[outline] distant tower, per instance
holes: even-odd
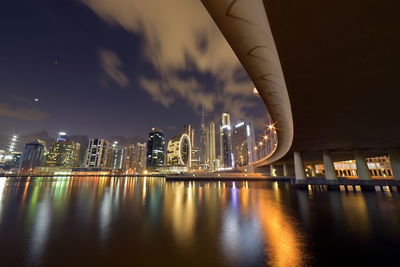
[[[26,144],[25,149],[23,153],[20,166],[20,170],[23,172],[28,172],[33,170],[41,164],[43,156],[44,156],[44,145],[37,141]]]
[[[108,156],[109,142],[103,139],[91,138],[89,141],[88,147],[87,149],[85,163],[85,167],[106,167],[108,159]]]
[[[234,157],[234,166],[237,167],[241,166],[245,166],[254,161],[255,161],[254,152],[255,145],[254,132],[253,123],[246,121],[244,121],[237,124],[232,131],[232,145]]]
[[[193,126],[191,124],[188,124],[184,125],[184,133],[188,135],[190,140],[191,145],[193,148],[194,144],[194,138],[195,134]]]
[[[200,164],[203,163],[205,163],[205,151],[206,133],[205,114],[204,109],[204,105],[202,105],[201,115],[201,119],[200,142],[199,146],[200,150],[199,152],[200,160]]]
[[[221,166],[224,168],[229,168],[233,167],[233,156],[232,151],[231,134],[230,115],[227,113],[222,113],[221,121],[220,134],[220,144],[221,162]]]
[[[79,154],[80,144],[72,141],[69,138],[64,132],[60,132],[56,142],[51,145],[50,151],[46,159],[46,165],[52,167],[78,167]]]
[[[132,169],[134,173],[138,173],[141,174],[146,168],[146,150],[147,144],[145,143],[137,143],[132,152],[130,167],[130,169]]]
[[[210,122],[207,126],[206,131],[206,136],[205,155],[205,162],[209,167],[210,170],[215,170],[216,150],[215,130],[215,124],[214,122]]]
[[[169,140],[167,148],[166,165],[171,166],[184,166],[191,167],[192,146],[191,145],[189,136],[185,133],[184,134],[176,136]]]
[[[13,135],[13,138],[12,136],[9,148],[9,151],[10,153],[14,151],[16,145],[17,139],[18,138],[17,135]]]
[[[155,169],[158,167],[164,166],[164,159],[165,143],[164,134],[161,130],[154,128],[152,128],[152,130],[149,134],[149,136],[147,142],[147,155],[146,164],[147,168]]]

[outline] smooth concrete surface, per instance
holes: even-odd
[[[371,180],[371,174],[368,167],[366,159],[362,154],[361,152],[357,150],[354,153],[356,164],[357,171],[359,179],[364,180]]]
[[[330,180],[334,180],[338,178],[337,177],[334,165],[330,155],[329,152],[325,151],[323,153],[323,162],[325,170],[325,175],[326,179]]]
[[[306,178],[303,161],[302,160],[301,153],[299,152],[294,152],[294,157],[295,173],[296,179],[304,179]]]
[[[394,149],[389,151],[389,155],[392,169],[394,178],[396,180],[400,180],[400,153],[398,149]]]

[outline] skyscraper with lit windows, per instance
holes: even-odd
[[[164,135],[163,131],[155,128],[152,128],[152,130],[149,134],[149,136],[147,142],[147,153],[146,164],[147,168],[151,169],[155,169],[158,167],[164,166],[165,154],[165,142]]]
[[[42,161],[44,154],[45,150],[44,145],[37,141],[35,141],[25,145],[25,149],[22,155],[20,167],[21,172],[28,172],[32,171],[42,163]]]
[[[230,114],[226,113],[222,113],[220,131],[220,145],[221,163],[221,167],[226,168],[231,168],[233,165],[233,156],[232,152],[231,135]]]
[[[56,142],[52,144],[48,155],[46,159],[46,165],[50,167],[77,167],[78,165],[79,154],[80,144],[72,141],[69,138],[64,132],[60,132]]]
[[[215,123],[211,121],[207,126],[206,131],[206,136],[205,155],[205,162],[210,170],[214,170],[215,169],[216,151],[216,141],[215,134],[216,136],[215,129]]]
[[[234,126],[232,130],[232,147],[234,158],[234,167],[245,166],[254,161],[254,150],[255,146],[254,133],[254,128],[252,123],[248,121],[242,121]]]
[[[108,156],[109,142],[103,139],[94,138],[90,138],[86,154],[85,163],[85,167],[92,167],[99,168],[106,167],[107,165],[108,158],[106,157]]]

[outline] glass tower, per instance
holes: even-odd
[[[164,157],[165,159],[164,151],[165,143],[164,134],[161,130],[154,128],[153,128],[149,135],[147,142],[147,155],[146,164],[147,168],[152,169],[163,166],[164,164]]]

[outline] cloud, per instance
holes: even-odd
[[[30,108],[18,107],[11,106],[7,103],[3,102],[0,102],[0,116],[7,117],[15,118],[25,120],[32,121],[36,121],[41,120],[47,117],[49,115],[48,114],[39,110],[34,108]]]
[[[121,87],[124,88],[129,85],[129,80],[127,76],[121,69],[122,67],[122,62],[116,53],[110,50],[102,48],[98,51],[98,55],[100,59],[100,63],[103,70],[108,76],[109,78]]]
[[[159,76],[156,78],[140,77],[140,84],[154,99],[167,107],[174,103],[177,98],[182,98],[188,101],[194,109],[199,110],[199,106],[204,105],[207,112],[214,112],[218,107],[223,106],[225,111],[234,113],[238,116],[244,118],[248,115],[245,111],[247,107],[253,107],[258,99],[252,94],[253,84],[249,79],[238,79],[238,73],[244,72],[238,60],[207,12],[200,1],[186,0],[151,0],[143,1],[121,0],[80,0],[94,11],[97,15],[110,24],[122,27],[127,31],[144,36],[144,43],[143,47],[145,56],[157,71]],[[216,82],[215,88],[210,88],[196,75],[187,75],[181,76],[182,72],[197,73],[203,75],[210,75]],[[236,98],[240,97],[240,101]]]

